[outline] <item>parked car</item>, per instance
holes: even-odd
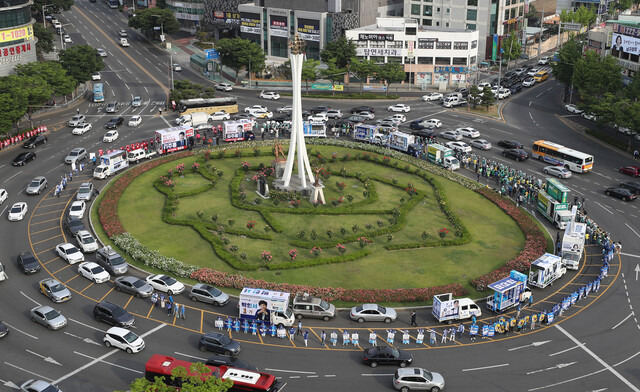
[[[36,322],[46,327],[51,330],[57,330],[67,325],[67,319],[58,311],[49,306],[43,305],[45,306],[38,306],[30,310],[30,315],[32,322]],[[23,391],[30,391],[27,389],[23,389]],[[48,390],[45,392],[49,392]]]
[[[110,130],[112,131],[108,131],[103,137],[103,140],[101,140],[105,143],[109,143],[113,142],[119,138],[119,132],[116,130]]]
[[[371,120],[375,118],[375,114],[371,112],[366,111],[363,111],[355,113],[355,116],[358,116],[363,118],[367,120]]]
[[[30,195],[40,194],[44,190],[48,187],[48,183],[46,178],[42,176],[37,176],[30,182],[26,189],[26,193]]]
[[[472,138],[476,138],[480,137],[480,133],[474,128],[468,127],[464,127],[462,128],[457,128],[456,131],[458,131],[463,137]]]
[[[276,92],[268,91],[262,91],[259,96],[259,97],[263,99],[276,100],[280,99],[280,95]]]
[[[543,168],[543,174],[547,174],[555,177],[567,179],[565,178],[570,178],[572,175],[571,171],[561,166],[547,166]]]
[[[76,241],[83,253],[90,253],[94,252],[98,250],[98,244],[95,238],[86,230],[81,230],[76,235]]]
[[[342,118],[342,114],[341,110],[337,109],[331,109],[326,112],[328,118],[333,119],[338,119]]]
[[[241,349],[239,342],[232,339],[221,333],[215,332],[209,332],[201,336],[198,346],[201,352],[210,351],[215,352],[229,356],[237,356]]]
[[[568,104],[564,106],[566,108],[564,109],[570,112],[570,113],[577,114],[581,114],[585,111],[579,109],[576,105],[572,104]]]
[[[23,147],[29,149],[37,147],[37,146],[42,144],[46,144],[48,140],[48,138],[45,134],[41,134],[39,135],[33,136],[23,143]]]
[[[411,367],[406,367],[408,368],[399,369],[394,373],[393,382],[394,388],[403,392],[416,391],[425,390],[423,391],[437,392],[443,390],[445,387],[445,380],[441,374],[434,372],[430,372],[424,369]]]
[[[145,348],[145,344],[144,340],[132,331],[118,327],[111,327],[105,334],[103,341],[106,347],[115,347],[125,351],[129,354],[141,352]]]
[[[266,106],[258,105],[254,105],[249,107],[244,108],[243,112],[246,113],[250,113],[254,111],[260,110],[261,111],[268,111],[268,109]]]
[[[31,379],[23,383],[20,387],[20,391],[33,392],[61,392],[61,390],[56,386],[48,382],[41,380],[37,380]]]
[[[67,216],[64,221],[63,225],[66,230],[72,235],[73,235],[74,237],[77,232],[85,229],[83,224],[81,220],[75,217],[71,217]]]
[[[41,270],[40,264],[33,254],[29,251],[24,251],[19,254],[17,260],[17,264],[21,271],[25,274],[33,274]]]
[[[227,113],[223,111],[219,111],[221,112],[216,112],[210,115],[209,116],[209,121],[219,121],[230,120],[230,115]]]
[[[203,283],[198,283],[193,286],[189,294],[190,299],[194,301],[199,301],[212,304],[216,306],[222,306],[226,305],[229,301],[229,296],[217,288]]]
[[[331,108],[328,106],[324,105],[320,105],[315,107],[310,110],[311,114],[324,113],[328,112]]]
[[[451,141],[453,142],[448,142],[447,141],[446,146],[457,152],[458,151],[465,153],[470,153],[472,150],[471,146],[463,142],[459,141]]]
[[[536,68],[532,68],[527,72],[527,76],[533,77],[534,75],[540,71],[540,69]]]
[[[308,117],[308,121],[313,122],[324,122],[328,121],[328,118],[326,112],[319,112]]]
[[[477,139],[470,141],[470,145],[475,148],[477,148],[483,150],[490,150],[492,147],[491,143],[484,139]]]
[[[512,95],[515,94],[519,93],[522,89],[522,84],[515,84],[510,87],[510,91]]]
[[[147,283],[149,283],[154,289],[159,291],[168,293],[169,295],[182,293],[185,289],[184,285],[180,282],[169,276],[161,274],[151,275],[146,278]]]
[[[215,88],[216,90],[228,92],[233,90],[233,86],[231,84],[227,83],[220,83],[215,86]]]
[[[444,139],[452,140],[455,141],[459,141],[463,138],[461,133],[456,130],[448,130],[441,132],[439,136]]]
[[[438,119],[426,119],[428,120],[423,120],[423,124],[430,127],[439,128],[442,126],[442,122]]]
[[[397,318],[397,312],[392,308],[388,308],[375,304],[364,304],[353,307],[350,312],[350,318],[361,323],[365,321],[384,321],[385,323],[389,323]]]
[[[55,303],[60,303],[68,301],[73,297],[69,289],[63,284],[57,280],[52,278],[47,278],[39,282],[39,288],[42,294],[46,296],[50,299]]]
[[[124,121],[124,118],[121,116],[117,116],[119,117],[112,117],[105,125],[106,128],[109,129],[113,129],[117,128],[122,125],[123,125]]]
[[[27,163],[30,162],[36,158],[36,153],[34,152],[21,152],[12,162],[13,166],[23,166]]]
[[[28,208],[27,203],[23,202],[18,202],[13,204],[8,213],[8,220],[11,221],[19,221],[23,220],[26,215],[28,211]]]
[[[135,321],[134,316],[120,306],[107,301],[102,301],[94,306],[93,313],[94,319],[117,327],[128,328],[132,327]]]
[[[413,359],[411,354],[409,353],[390,346],[372,346],[374,347],[366,348],[363,352],[363,362],[373,368],[377,367],[379,365],[390,365],[399,366],[403,368],[412,363]]]
[[[76,218],[82,219],[86,210],[86,203],[83,201],[74,201],[71,205],[71,206],[69,210],[69,216],[78,217]]]
[[[515,148],[520,149],[524,148],[522,144],[514,140],[501,140],[496,144],[500,147],[502,147],[508,149],[513,149]]]
[[[73,129],[72,132],[73,135],[82,135],[92,129],[92,125],[89,123],[82,123]]]
[[[618,169],[620,173],[634,177],[636,177],[640,176],[640,167],[638,166],[625,166]]]
[[[503,151],[502,154],[505,157],[511,158],[517,161],[521,161],[527,159],[528,159],[528,153],[524,151],[521,149],[514,148],[516,149],[508,149]]]
[[[628,189],[622,188],[610,187],[605,190],[605,194],[608,196],[613,196],[621,199],[624,201],[631,201],[636,199],[637,195],[633,192]]]
[[[443,94],[438,92],[433,92],[422,96],[421,99],[421,100],[426,102],[435,101],[441,100],[443,98]]]
[[[152,295],[154,290],[153,287],[141,279],[131,276],[122,276],[115,279],[115,290],[124,292],[130,294],[134,295],[140,298],[146,298]]]
[[[535,85],[535,79],[532,77],[528,77],[522,82],[522,86],[525,87],[530,87],[534,85]]]

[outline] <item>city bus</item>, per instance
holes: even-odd
[[[223,111],[230,114],[238,113],[237,97],[221,97],[219,98],[200,98],[183,100],[179,101],[178,108],[181,115],[188,114],[195,112],[206,112],[207,114],[211,114]]]
[[[532,157],[549,163],[553,165],[562,166],[572,171],[580,173],[587,172],[593,169],[594,157],[591,155],[574,150],[555,143],[543,140],[539,140],[534,142],[532,149]]]
[[[93,89],[93,102],[104,102],[104,88],[103,83],[95,83]]]
[[[269,374],[241,369],[231,367],[223,365],[218,366],[204,365],[212,371],[204,376],[208,377],[212,375],[227,380],[232,380],[234,384],[228,391],[265,392],[277,392],[283,388],[282,382],[274,376]],[[183,382],[178,378],[172,378],[172,373],[175,368],[179,367],[183,367],[190,373],[191,362],[179,360],[172,357],[158,354],[154,354],[145,365],[145,378],[150,381],[154,382],[156,377],[160,377],[167,385],[180,388]]]

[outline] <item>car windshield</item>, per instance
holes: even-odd
[[[90,192],[90,188],[86,187],[88,188],[80,188],[78,191],[78,193],[82,194],[83,193],[88,193]]]
[[[132,283],[135,288],[140,288],[144,286],[146,284],[143,281],[138,279]]]
[[[231,339],[226,336],[222,335],[218,338],[218,339],[221,345],[227,345],[231,343],[232,342]]]
[[[222,294],[221,290],[218,289],[214,287],[209,287],[207,291],[213,296],[216,297],[221,295]]]
[[[386,308],[382,306],[378,305],[378,310],[382,313],[386,313]]]
[[[160,278],[166,285],[170,286],[178,282],[173,278],[168,276],[164,276]]]
[[[427,371],[423,371],[423,373],[425,377],[428,381],[432,381],[433,377],[432,373]]]
[[[72,205],[71,210],[74,211],[78,211],[82,210],[82,206],[80,205]]]
[[[391,354],[394,358],[398,358],[400,355],[399,350],[397,348],[389,347],[389,354]]]
[[[29,187],[38,187],[40,185],[40,181],[36,180],[34,180],[30,183]]]
[[[89,236],[85,236],[83,237],[82,238],[82,243],[84,244],[88,244],[96,242],[94,241],[96,240],[92,238],[94,237]]]
[[[46,313],[45,314],[45,318],[48,320],[52,320],[60,316],[60,314],[57,310],[53,309]]]
[[[92,267],[91,272],[94,274],[98,274],[103,272],[104,271],[102,267],[97,266],[93,268]]]
[[[22,211],[22,210],[21,206],[14,206],[13,208],[12,206],[11,213],[18,213]]]
[[[70,247],[64,250],[67,255],[72,255],[79,252],[80,251],[76,248],[74,247]]]
[[[69,155],[69,156],[73,156],[71,157],[79,155],[79,151],[72,151]]]
[[[358,305],[355,309],[356,314],[357,313],[362,312],[363,308],[363,307],[361,304],[359,307]]]
[[[124,309],[118,306],[115,307],[111,309],[111,310],[114,317],[116,318],[125,314],[126,312]]]
[[[132,343],[135,341],[139,338],[136,334],[130,331],[123,337],[128,343]]]
[[[55,293],[60,292],[66,289],[66,287],[60,283],[56,283],[50,287],[51,292]]]

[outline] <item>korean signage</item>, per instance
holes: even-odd
[[[22,54],[25,54],[32,51],[32,45],[30,42],[21,44],[0,48],[0,64],[6,64],[15,62],[19,62],[23,60]]]
[[[332,91],[330,90],[337,91],[343,91],[344,86],[339,84],[332,85],[330,84],[314,83],[311,85],[311,89],[320,90],[327,90]]]
[[[402,49],[386,48],[356,48],[356,56],[396,56],[398,57],[402,56]]]
[[[23,27],[15,29],[7,30],[0,32],[0,42],[4,43],[5,42],[13,41],[21,39],[28,40],[33,40],[33,26],[26,26],[28,27]]]
[[[239,25],[240,21],[240,14],[237,12],[233,12],[215,11],[214,13],[214,17],[216,20],[220,20],[224,22],[224,23],[228,23],[234,25]]]
[[[629,36],[622,35],[615,32],[612,37],[612,49],[626,53],[637,55],[640,53],[640,38],[636,38]]]
[[[640,28],[632,27],[619,24],[614,24],[613,27],[613,32],[616,33],[629,36],[631,37],[640,38]]]
[[[321,22],[317,20],[303,19],[299,18],[298,23],[297,32],[300,38],[304,40],[309,41],[320,42],[320,28],[319,23]]]
[[[269,32],[270,36],[274,36],[288,38],[289,35],[287,26],[286,17],[282,18],[282,17],[277,19],[285,19],[283,20],[277,20],[272,15],[269,27]]]
[[[358,40],[361,41],[394,41],[394,34],[370,34],[362,33],[358,35]]]
[[[434,68],[434,72],[437,73],[466,73],[468,72],[467,67],[444,66],[435,66]]]
[[[243,33],[257,34],[261,34],[262,29],[261,28],[261,21],[257,15],[253,17],[246,15],[241,17],[240,26],[240,31]]]
[[[199,21],[200,19],[200,15],[196,14],[192,14],[179,12],[175,12],[174,14],[176,18],[177,19],[184,20]]]
[[[418,38],[418,42],[438,42],[438,38]]]

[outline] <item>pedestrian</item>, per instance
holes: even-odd
[[[321,333],[321,337],[320,335],[321,341],[321,345],[324,346],[325,346],[326,336],[326,334],[324,330]]]
[[[516,318],[518,319],[520,318],[521,310],[521,302],[518,302],[517,309],[517,313]]]
[[[214,326],[220,331],[223,329],[224,323],[221,317],[219,315],[216,320],[214,322]]]
[[[532,293],[529,297],[528,304],[529,302],[529,307],[533,306],[532,305],[533,299],[533,295]]]
[[[299,320],[297,328],[297,333],[295,334],[299,335],[302,335],[302,322],[303,321]]]
[[[374,331],[370,331],[372,332],[369,335],[369,343],[375,346],[376,345],[377,335]]]
[[[257,334],[257,326],[256,321],[253,321],[251,324],[251,332],[253,336],[256,336]]]
[[[169,294],[168,298],[169,300],[169,302],[173,303],[174,301],[173,296],[172,298],[172,294]]]
[[[80,109],[78,108],[76,108],[76,113],[79,114],[80,113]]]
[[[334,346],[335,347],[337,343],[337,338],[338,336],[336,332],[334,331],[332,331],[331,336],[331,340],[332,346]]]
[[[164,294],[161,294],[160,297],[160,308],[163,309],[164,309],[165,305],[165,299]]]
[[[350,335],[346,329],[343,333],[343,346],[349,344],[349,339]]]
[[[410,325],[413,326],[417,327],[416,319],[417,317],[415,310],[413,311],[412,311],[410,316],[412,317],[410,318],[411,322]]]
[[[305,330],[303,334],[303,336],[305,347],[308,347],[308,331]]]
[[[351,342],[352,342],[354,346],[359,346],[359,335],[356,330],[351,336]]]
[[[437,345],[437,339],[436,332],[434,330],[430,330],[430,344],[435,345]]]
[[[73,172],[72,170],[69,174],[69,180],[70,182],[73,181]]]
[[[180,316],[180,305],[177,303],[175,303],[174,306],[174,316],[177,318],[181,317]]]
[[[635,160],[637,160],[640,154],[638,150],[636,148],[633,153],[633,156]]]
[[[97,163],[97,159],[95,155],[92,157],[92,162],[94,167],[95,167]]]
[[[458,337],[459,339],[463,336],[465,329],[464,325],[461,323],[458,328]]]
[[[170,316],[171,316],[173,308],[173,306],[172,302],[168,301],[169,302],[166,302],[167,315]]]
[[[447,329],[444,329],[442,335],[441,343],[446,343],[447,339]]]
[[[423,344],[424,336],[424,329],[418,329],[417,333],[416,342],[418,344]]]
[[[584,196],[583,196],[581,200],[581,207],[584,212],[585,204],[585,200],[586,200]]]
[[[449,331],[449,342],[455,342],[456,336],[456,329],[455,327],[451,327],[451,329]]]
[[[295,328],[292,326],[289,331],[289,337],[291,342],[293,342],[295,338]]]
[[[158,306],[158,295],[155,291],[151,296],[151,302],[154,308]]]
[[[186,315],[185,311],[186,312],[185,306],[186,305],[182,304],[180,310],[180,317],[184,320],[186,320]]]

